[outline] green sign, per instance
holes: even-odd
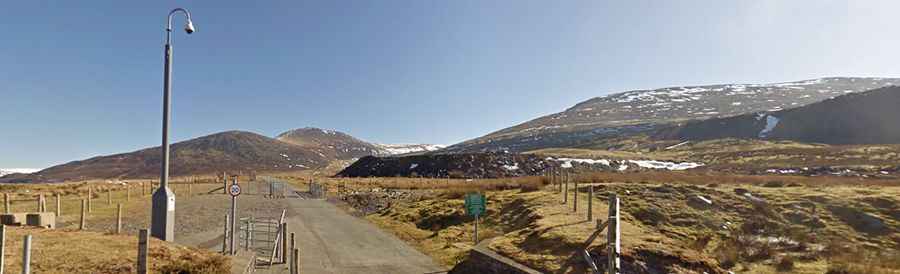
[[[486,206],[486,200],[485,196],[479,193],[470,193],[465,196],[465,207],[468,215],[472,216],[476,216],[480,215],[485,212]]]

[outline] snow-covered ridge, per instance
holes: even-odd
[[[387,154],[392,155],[406,154],[410,153],[425,152],[434,151],[442,149],[446,147],[445,145],[425,144],[373,144]]]
[[[623,171],[628,169],[629,164],[642,168],[653,169],[680,170],[685,170],[705,166],[701,163],[687,162],[674,162],[651,160],[624,160],[620,161],[603,159],[589,159],[567,158],[555,158],[549,157],[545,160],[559,162],[562,168],[572,168],[573,164],[581,164],[592,165],[599,164],[605,166],[616,168],[618,170]]]
[[[40,171],[40,169],[26,168],[0,168],[0,176],[3,176],[14,173],[22,173],[26,174],[33,173],[39,171]]]

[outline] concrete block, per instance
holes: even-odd
[[[30,213],[26,215],[26,224],[29,226],[34,226],[53,229],[56,228],[56,219],[55,213],[51,212],[43,212],[41,213]]]
[[[17,226],[24,225],[26,221],[26,213],[8,213],[4,214],[0,214],[0,224],[13,226]]]

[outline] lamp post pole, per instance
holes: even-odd
[[[168,134],[170,117],[171,101],[171,92],[172,50],[171,43],[172,21],[173,16],[177,13],[183,13],[187,19],[185,30],[188,34],[192,33],[194,29],[191,19],[190,13],[186,10],[181,8],[176,8],[171,11],[167,18],[166,36],[164,64],[163,116],[162,127],[161,164],[160,183],[159,187],[154,193],[152,199],[151,236],[166,241],[174,241],[174,224],[175,194],[168,188],[169,162],[170,151],[169,149]]]

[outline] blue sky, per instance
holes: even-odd
[[[180,31],[174,38],[175,57],[173,139],[179,141],[233,128],[273,136],[288,129],[309,126],[337,129],[369,141],[388,143],[454,143],[564,109],[589,98],[623,90],[699,84],[776,82],[831,76],[900,76],[900,33],[895,16],[900,4],[893,1],[455,1],[10,1],[0,11],[0,136],[0,167],[43,167],[98,155],[131,151],[159,144],[160,132],[163,28],[165,16],[172,7],[191,9],[198,31],[189,37]]]

